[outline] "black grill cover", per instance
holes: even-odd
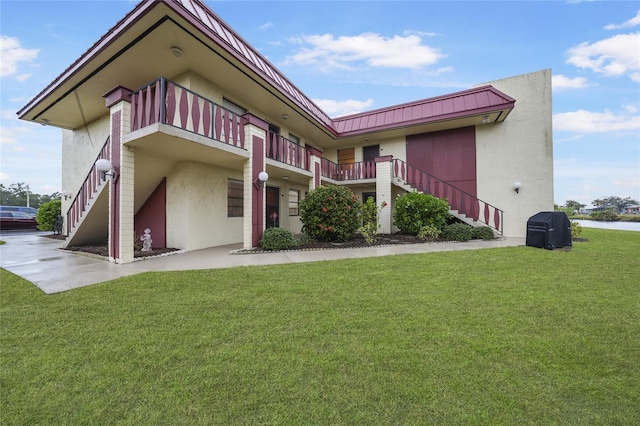
[[[527,224],[526,246],[538,247],[552,250],[556,248],[568,247],[572,247],[571,232],[571,224],[565,212],[540,212],[529,218]]]

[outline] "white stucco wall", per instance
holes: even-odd
[[[238,243],[243,243],[243,217],[227,218],[227,182],[228,178],[243,180],[242,172],[225,169],[196,162],[187,161],[177,163],[175,168],[170,172],[167,178],[167,246],[190,250],[195,250],[210,247]]]
[[[477,174],[478,178],[477,189],[478,198],[504,210],[504,232],[505,236],[526,237],[526,220],[537,212],[553,210],[553,159],[551,69],[541,71],[486,83],[516,99],[515,107],[503,123],[485,125],[476,127]],[[514,190],[514,182],[522,182],[522,187],[518,195]]]
[[[89,123],[87,127],[74,130],[62,130],[62,153],[63,165],[61,174],[61,190],[66,190],[71,193],[71,197],[66,200],[62,197],[62,213],[67,211],[93,165],[96,158],[107,139],[109,135],[109,117],[107,113],[105,116],[99,120]]]

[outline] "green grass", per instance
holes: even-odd
[[[637,424],[640,417],[640,233],[586,228],[581,236],[589,241],[576,243],[572,251],[551,251],[525,247],[411,255],[329,262],[168,273],[146,273],[47,297],[29,283],[5,271],[0,271],[1,311],[0,424],[382,424]]]

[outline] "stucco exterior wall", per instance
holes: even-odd
[[[190,250],[190,251],[210,247],[243,242],[243,217],[237,217],[231,218],[227,217],[227,182],[229,178],[242,180],[242,172],[219,168],[198,162],[185,161],[177,163],[175,168],[170,172],[167,178],[167,246],[172,247]]]
[[[551,69],[541,71],[486,83],[516,99],[515,107],[503,123],[476,126],[477,174],[478,180],[477,184],[478,198],[504,210],[504,235],[514,237],[526,237],[526,223],[528,218],[540,211],[553,210],[553,159]],[[522,187],[519,193],[514,192],[514,182],[522,182]]]
[[[88,124],[87,128],[83,128],[74,130],[62,130],[62,153],[63,163],[61,179],[62,186],[61,190],[66,190],[71,192],[71,197],[66,200],[62,197],[62,210],[63,214],[67,211],[90,170],[92,168],[97,156],[108,138],[110,130],[110,124],[109,115],[105,109],[105,117]]]

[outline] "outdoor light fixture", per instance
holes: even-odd
[[[519,191],[522,186],[521,182],[517,181],[516,181],[513,186],[515,192],[518,193],[519,193]]]
[[[96,161],[95,166],[98,171],[101,172],[102,180],[106,180],[106,176],[111,176],[113,181],[115,181],[117,177],[118,173],[112,165],[110,161],[106,159],[100,159]]]
[[[49,125],[50,121],[46,119],[42,119],[41,123],[39,123],[43,126],[45,126]]]
[[[63,195],[65,200],[66,200],[71,197],[71,192],[67,190],[63,190],[61,193],[62,197]]]
[[[289,118],[288,114],[282,114],[281,118],[284,120],[287,120]]]
[[[258,174],[258,176],[254,181],[254,186],[258,189],[262,188],[263,187],[265,182],[268,180],[269,176],[265,171],[263,171]]]
[[[484,115],[482,118],[481,124],[487,124],[491,122],[491,121],[488,115]]]
[[[179,47],[174,46],[170,48],[170,50],[174,57],[179,58],[183,56],[183,52],[181,48]]]

